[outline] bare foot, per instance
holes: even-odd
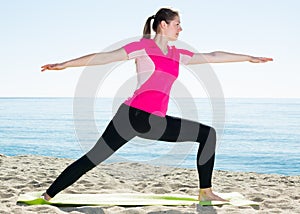
[[[227,200],[222,198],[212,192],[211,188],[206,188],[204,189],[200,189],[199,191],[199,195],[198,200],[201,201],[229,201]]]
[[[48,201],[52,199],[51,198],[46,192],[41,195],[41,196],[44,200]]]

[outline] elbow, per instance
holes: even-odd
[[[217,59],[220,53],[219,51],[213,51],[215,52],[211,52],[207,54],[205,54],[205,58],[207,63],[212,63],[216,62]]]
[[[215,52],[211,52],[211,55],[214,57],[218,56],[224,53],[223,51],[213,51]]]
[[[222,51],[213,51],[215,52],[211,52],[209,55],[208,59],[209,63],[217,63],[222,62],[222,61],[224,57],[224,52]]]

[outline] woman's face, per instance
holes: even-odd
[[[162,33],[163,35],[168,37],[169,40],[174,41],[178,39],[179,34],[182,30],[180,23],[180,19],[177,15],[174,19],[164,26],[162,28]]]

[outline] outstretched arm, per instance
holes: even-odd
[[[238,54],[226,52],[218,51],[214,51],[216,52],[206,53],[195,53],[191,60],[190,60],[189,64],[195,64],[212,63],[216,63],[235,62],[241,62],[248,61],[254,63],[262,63],[270,61],[274,61],[273,60],[272,58],[260,57],[256,57],[248,55]]]
[[[42,72],[46,70],[61,70],[70,67],[90,66],[95,65],[100,65],[109,63],[119,61],[127,60],[128,58],[127,54],[124,49],[125,48],[121,48],[116,50],[108,52],[95,53],[84,56],[74,59],[60,63],[51,64],[47,64],[42,66]]]

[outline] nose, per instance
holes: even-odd
[[[179,32],[183,30],[181,26],[179,28]]]

